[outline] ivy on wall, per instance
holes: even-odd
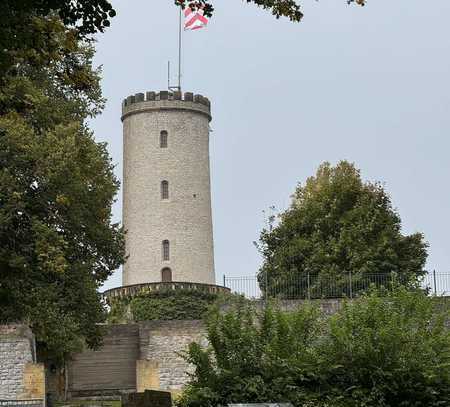
[[[218,294],[195,290],[162,290],[138,295],[134,297],[128,297],[115,299],[111,302],[108,317],[108,323],[119,323],[136,322],[154,320],[191,320],[202,319],[211,304],[219,300],[223,296]]]

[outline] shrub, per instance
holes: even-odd
[[[346,302],[335,316],[326,317],[316,308],[308,304],[291,313],[286,313],[271,305],[259,313],[244,302],[224,313],[216,309],[209,314],[207,320],[207,334],[209,346],[206,350],[193,342],[185,356],[195,369],[190,381],[178,402],[179,407],[201,407],[250,402],[292,402],[295,406],[344,407],[433,407],[450,405],[450,335],[445,326],[448,315],[437,307],[434,301],[422,292],[396,288],[393,292],[373,291],[353,301]]]

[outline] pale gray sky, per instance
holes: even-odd
[[[263,225],[262,211],[272,205],[280,209],[286,208],[297,183],[314,173],[321,162],[345,159],[355,162],[365,179],[384,182],[403,220],[405,233],[423,231],[430,245],[428,268],[450,273],[449,233],[450,229],[450,1],[436,0],[430,3],[416,0],[369,0],[367,7],[348,6],[345,0],[307,0],[303,2],[305,18],[299,25],[283,19],[277,20],[268,13],[240,0],[214,0],[216,11],[207,29],[184,33],[183,89],[206,95],[211,100],[213,112],[211,147],[211,165],[216,277],[254,275],[261,261],[253,245]],[[171,0],[115,0],[114,5],[118,13],[109,30],[98,38],[96,63],[103,65],[103,91],[108,100],[105,112],[92,123],[98,141],[107,141],[120,178],[122,174],[122,128],[120,120],[121,99],[136,92],[167,89],[167,59],[176,64],[178,11]],[[116,272],[104,286],[110,288],[121,284],[120,272]],[[114,209],[116,219],[121,219],[121,195]]]

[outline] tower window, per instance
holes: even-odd
[[[168,181],[165,181],[165,180],[161,182],[161,199],[169,199],[169,185]]]
[[[164,240],[162,243],[162,257],[163,261],[169,261],[170,259],[170,245],[169,240]]]
[[[172,272],[170,268],[166,267],[161,270],[161,281],[164,282],[171,282],[172,280]]]
[[[164,130],[160,132],[160,148],[167,148],[168,146],[168,132]]]

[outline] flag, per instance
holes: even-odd
[[[184,30],[194,30],[202,28],[206,26],[208,22],[208,19],[203,15],[204,13],[202,8],[198,8],[198,9],[194,11],[187,7],[184,11],[185,18],[184,25]]]

